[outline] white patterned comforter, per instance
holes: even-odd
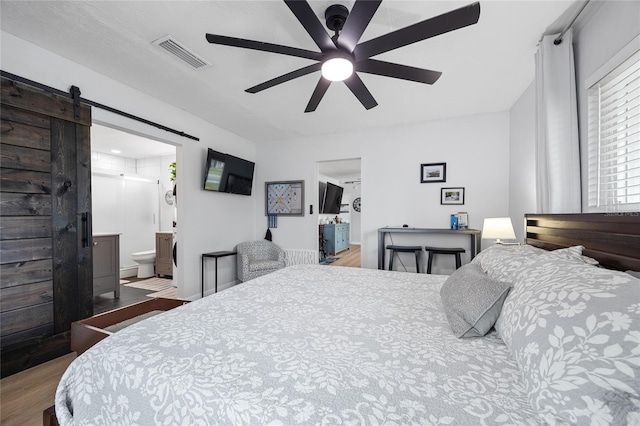
[[[61,424],[133,425],[280,424],[392,424],[453,425],[540,424],[525,397],[518,368],[495,332],[485,337],[459,340],[452,335],[440,301],[439,291],[444,276],[298,264],[264,276],[133,325],[100,342],[75,360],[64,374],[56,394],[56,413]]]

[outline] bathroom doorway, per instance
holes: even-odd
[[[118,274],[120,297],[115,299],[113,292],[94,294],[94,309],[95,313],[127,305],[148,299],[148,295],[154,293],[151,286],[147,289],[137,283],[155,276],[153,266],[155,259],[156,242],[158,237],[174,239],[174,228],[177,217],[177,206],[173,192],[175,174],[176,150],[175,146],[128,133],[120,130],[93,123],[91,130],[92,208],[93,235],[119,235]],[[171,275],[166,274],[156,283],[150,283],[166,289],[169,285],[175,290]],[[148,272],[138,277],[138,272],[144,270]],[[94,260],[94,279],[96,273]]]
[[[361,239],[361,158],[355,158],[318,162],[318,181],[316,186],[318,193],[318,228],[320,259],[321,264],[340,266],[361,267],[360,249]],[[334,195],[337,190],[341,197],[339,203]]]

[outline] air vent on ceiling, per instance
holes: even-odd
[[[177,57],[191,66],[196,69],[202,68],[211,65],[211,64],[191,51],[172,37],[168,35],[152,42],[152,44],[162,48],[171,54]]]

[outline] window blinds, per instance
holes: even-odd
[[[597,210],[616,211],[638,210],[640,206],[640,52],[639,50],[588,90],[589,114],[589,205]]]

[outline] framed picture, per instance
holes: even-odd
[[[456,187],[454,188],[441,188],[441,205],[464,205],[464,197],[465,187]]]
[[[297,181],[265,182],[265,215],[292,216],[304,216],[304,180]]]
[[[446,163],[429,163],[425,164],[421,164],[421,183],[440,182],[446,182]]]

